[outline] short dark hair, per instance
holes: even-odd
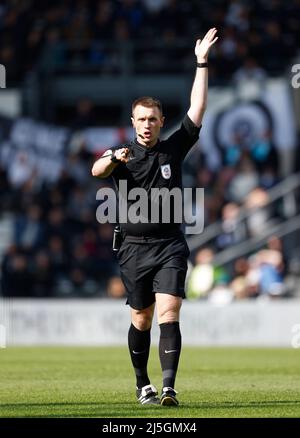
[[[144,97],[137,98],[132,104],[132,114],[134,113],[134,109],[139,105],[149,108],[156,107],[158,108],[162,116],[163,112],[162,109],[162,105],[160,101],[159,100],[152,97],[146,96],[142,96]]]

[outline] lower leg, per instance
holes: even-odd
[[[150,382],[147,371],[147,366],[149,355],[151,337],[150,336],[150,329],[142,331],[137,329],[132,323],[128,333],[128,343],[131,359],[134,369],[136,377],[136,384],[137,388],[141,388],[146,385],[150,384]]]
[[[150,383],[147,371],[147,367],[149,355],[151,339],[150,333],[154,309],[154,304],[149,307],[141,310],[131,309],[131,316],[132,322],[128,334],[128,344],[132,363],[135,371],[137,388],[141,388]]]
[[[158,322],[160,327],[159,354],[163,376],[163,387],[169,387],[174,388],[176,375],[181,351],[181,334],[179,324],[180,314],[180,310],[183,298],[168,294],[156,293],[156,298]]]
[[[163,373],[163,387],[170,387],[174,389],[177,370],[180,356],[181,348],[181,334],[178,320],[177,322],[164,323],[160,324],[160,328],[159,353],[162,371]]]

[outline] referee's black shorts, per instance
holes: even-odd
[[[185,298],[185,293],[184,288],[187,269],[187,259],[190,252],[184,237],[181,233],[179,236],[164,239],[144,238],[140,240],[126,236],[117,255],[120,266],[121,277],[127,292],[127,302],[133,309],[140,310],[148,307],[155,302],[155,294],[156,292],[169,294]]]

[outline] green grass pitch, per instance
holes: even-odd
[[[300,417],[300,350],[272,348],[197,348],[187,347],[183,348],[177,380],[178,397],[180,402],[180,407],[140,406],[135,399],[135,381],[129,359],[129,355],[125,347],[94,348],[48,347],[9,348],[0,350],[0,417],[102,417],[106,418],[121,417],[164,418],[237,417]],[[161,375],[157,347],[152,347],[149,365],[149,374],[153,384],[161,389]]]

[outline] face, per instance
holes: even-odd
[[[155,107],[148,108],[141,105],[137,105],[134,110],[133,118],[131,118],[134,129],[135,127],[138,142],[148,147],[151,147],[155,145],[159,137],[162,126],[163,128],[164,118],[161,114],[159,108]]]

